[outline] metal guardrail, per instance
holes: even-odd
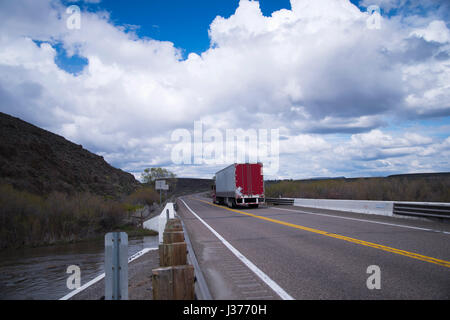
[[[186,228],[184,223],[182,219],[179,219],[182,225],[186,244],[187,244],[188,254],[188,262],[194,267],[195,279],[194,286],[195,284],[195,293],[197,300],[212,300],[212,296],[206,283],[204,276],[200,267],[194,251]],[[174,205],[176,211],[179,208],[176,201]],[[180,218],[179,217],[176,213],[176,217]]]
[[[450,204],[445,203],[431,203],[397,202],[393,202],[393,208],[392,213],[397,215],[401,215],[423,217],[450,219]],[[270,204],[279,205],[294,205],[294,198],[266,198],[266,202]]]
[[[294,199],[292,198],[265,198],[266,202],[269,203],[276,205],[294,205]]]
[[[394,214],[399,215],[415,216],[441,218],[450,219],[450,205],[429,204],[425,204],[421,203],[422,204],[406,203],[399,202],[394,204],[393,211]]]

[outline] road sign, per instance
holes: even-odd
[[[165,180],[156,180],[155,183],[155,189],[158,190],[167,190],[169,189],[169,185],[167,185]]]

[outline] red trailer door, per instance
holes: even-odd
[[[241,193],[245,196],[258,195],[262,195],[264,191],[263,188],[263,183],[262,166],[261,162],[256,164],[236,164],[236,183],[237,187],[241,187]]]

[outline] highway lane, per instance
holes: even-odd
[[[291,296],[296,299],[450,299],[450,235],[449,224],[347,213],[337,213],[346,219],[336,218],[327,211],[302,209],[295,207],[247,209],[232,210],[212,205],[209,199],[194,197],[182,198],[190,208],[219,234]],[[242,298],[242,287],[238,287],[230,278],[227,264],[239,264],[228,249],[221,247],[220,241],[191,214],[181,202],[179,214],[185,221],[201,266],[207,270],[205,276],[214,298]],[[381,273],[381,289],[368,289],[366,282],[370,275],[366,269],[372,265],[379,266]],[[269,299],[278,297],[267,285],[256,279],[261,292],[265,290],[265,297]],[[221,254],[226,255],[227,261],[222,261]],[[238,271],[244,272],[245,266],[240,266]],[[209,249],[212,242],[217,249]],[[428,231],[420,228],[439,231]]]

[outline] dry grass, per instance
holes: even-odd
[[[151,204],[160,198],[154,190],[147,188],[141,188],[121,202],[113,199],[87,193],[81,193],[70,195],[58,192],[54,192],[45,197],[18,190],[7,184],[1,184],[0,189],[0,248],[42,245],[82,240],[103,235],[107,232],[114,231],[125,228],[130,229],[135,227],[124,224],[128,215],[130,208]]]
[[[450,177],[428,177],[412,178],[402,177],[380,178],[342,179],[318,180],[312,180],[282,181],[275,183],[269,183],[266,187],[266,197],[278,197],[307,198],[341,199],[360,200],[404,201],[443,202],[450,202]]]

